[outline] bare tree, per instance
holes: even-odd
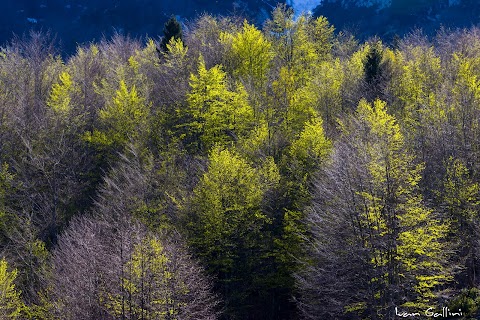
[[[145,219],[144,214],[149,213],[155,197],[149,160],[141,157],[132,148],[130,157],[123,156],[120,162],[105,179],[104,186],[100,191],[92,215],[74,219],[64,234],[60,236],[57,247],[53,253],[52,283],[56,314],[63,319],[104,319],[117,318],[140,319],[216,319],[218,315],[216,307],[218,302],[212,291],[211,280],[205,276],[199,264],[191,258],[186,247],[178,233],[172,229],[154,232],[139,221],[150,221],[154,218]]]
[[[211,281],[203,275],[203,270],[190,256],[178,235],[163,237],[152,234],[144,226],[128,217],[128,212],[122,217],[86,217],[75,219],[65,233],[60,237],[58,247],[53,254],[53,296],[55,303],[55,311],[58,317],[64,319],[104,319],[127,318],[157,319],[161,313],[167,318],[169,313],[174,319],[217,319],[217,301],[211,290]]]

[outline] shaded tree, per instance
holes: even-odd
[[[171,39],[183,41],[183,37],[182,28],[180,24],[177,20],[175,16],[171,16],[168,21],[164,24],[163,33],[164,34],[160,44],[160,48],[165,52],[169,51],[169,48],[166,46],[173,40]]]
[[[262,279],[254,272],[259,272],[268,258],[264,248],[269,236],[265,228],[270,222],[270,218],[262,210],[261,203],[266,192],[277,184],[279,179],[278,169],[271,158],[267,158],[261,167],[257,168],[253,167],[236,152],[216,147],[210,153],[208,170],[202,177],[194,191],[189,222],[189,235],[191,244],[209,272],[217,277],[216,287],[225,300],[227,317],[254,318],[256,314],[263,311],[256,298],[259,289],[258,282]]]
[[[447,211],[447,218],[450,222],[450,237],[456,250],[455,262],[461,269],[457,277],[462,288],[472,288],[478,286],[479,281],[478,276],[480,259],[479,258],[480,250],[478,241],[480,233],[480,227],[478,223],[478,207],[480,203],[480,188],[478,183],[474,182],[469,171],[465,165],[461,160],[452,158],[448,161],[444,181],[444,201]]]

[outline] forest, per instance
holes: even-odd
[[[480,315],[480,29],[440,30],[431,38],[416,30],[388,45],[376,37],[361,43],[347,31],[336,31],[325,17],[298,16],[285,5],[278,5],[262,29],[236,16],[216,17],[205,14],[182,26],[173,18],[165,24],[163,41],[143,41],[121,34],[82,46],[68,58],[61,57],[51,34],[38,32],[13,39],[0,50],[0,319],[366,319],[426,318],[475,319]]]

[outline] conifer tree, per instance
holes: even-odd
[[[365,63],[365,81],[370,85],[375,85],[375,82],[377,82],[381,72],[380,68],[382,59],[382,49],[380,44],[381,43],[377,42],[372,45],[369,48]]]
[[[177,20],[175,16],[173,16],[164,24],[163,33],[164,35],[160,44],[161,49],[165,52],[169,50],[167,45],[169,44],[172,39],[178,40],[182,40],[183,42],[183,37],[182,28],[180,24]]]

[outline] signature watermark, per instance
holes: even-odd
[[[456,310],[452,310],[447,307],[442,307],[441,311],[432,307],[429,308],[421,312],[409,312],[401,310],[397,307],[395,307],[395,315],[402,318],[419,317],[443,318],[461,317],[464,315],[461,309]]]

